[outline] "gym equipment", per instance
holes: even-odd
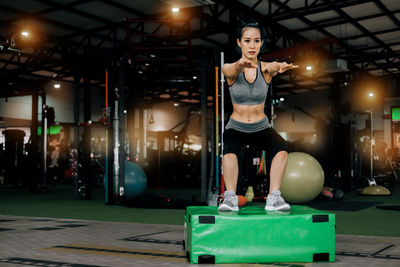
[[[291,211],[265,211],[263,207],[241,207],[238,212],[218,212],[217,207],[187,207],[185,215],[185,238],[184,247],[190,263],[249,263],[272,262],[300,262],[335,261],[335,214],[312,209],[307,207],[293,205]]]
[[[360,193],[362,195],[391,195],[391,194],[389,190],[382,186],[378,185],[375,183],[376,184],[371,184],[363,189]],[[374,180],[373,182],[375,182]]]
[[[382,186],[378,185],[377,184],[373,174],[373,161],[374,163],[373,156],[373,147],[375,144],[375,142],[373,134],[373,111],[372,106],[371,104],[370,115],[370,138],[371,142],[370,143],[370,176],[368,180],[369,185],[362,190],[360,194],[363,195],[389,195],[391,194],[389,190]]]
[[[126,160],[125,163],[125,187],[124,191],[125,195],[125,198],[129,200],[133,200],[134,198],[143,194],[147,187],[147,179],[146,175],[142,169],[138,164]]]
[[[287,166],[281,187],[281,191],[282,195],[287,202],[294,203],[302,203],[313,200],[317,196],[318,196],[323,188],[324,180],[324,172],[318,161],[310,155],[302,152],[292,152],[294,153],[289,153]]]
[[[2,132],[5,138],[5,142],[4,161],[2,167],[4,166],[5,175],[5,179],[4,184],[12,184],[15,186],[22,182],[22,174],[23,168],[21,168],[23,163],[22,159],[23,157],[23,152],[25,132],[22,130],[12,129],[14,130],[5,130]]]
[[[238,195],[238,206],[241,207],[245,205],[246,205],[247,201],[247,199],[242,195]]]

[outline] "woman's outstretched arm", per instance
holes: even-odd
[[[228,63],[223,65],[222,70],[228,82],[228,84],[232,84],[236,79],[239,74],[244,71],[245,68],[257,68],[257,64],[255,64],[251,61],[247,59],[243,58],[242,58],[237,61],[233,63]]]
[[[298,65],[294,65],[293,63],[282,62],[278,62],[274,61],[275,62],[271,62],[267,63],[267,70],[269,74],[269,75],[274,76],[278,74],[279,73],[283,73],[288,70],[298,68]]]

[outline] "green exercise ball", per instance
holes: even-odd
[[[143,194],[145,191],[147,187],[147,178],[145,173],[141,167],[137,164],[133,162],[125,160],[125,198],[129,200],[132,200],[137,197]]]
[[[288,154],[288,161],[287,166],[281,186],[281,192],[283,197],[287,202],[294,203],[302,203],[313,200],[314,198],[320,194],[324,184],[324,172],[320,164],[315,158],[308,154],[300,152],[293,152]]]

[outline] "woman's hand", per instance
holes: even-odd
[[[282,73],[283,73],[288,70],[298,68],[298,65],[293,65],[292,63],[288,64],[287,62],[282,62],[280,63],[279,64],[279,71],[277,72]]]
[[[237,68],[238,72],[243,72],[245,68],[256,68],[258,67],[256,63],[255,65],[252,61],[245,58],[241,58],[241,59],[237,61]]]

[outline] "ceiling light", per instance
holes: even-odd
[[[145,63],[145,66],[150,66],[150,64],[149,63]]]
[[[312,69],[312,66],[310,65],[309,65],[305,68],[309,71],[313,70]]]
[[[283,96],[282,98],[281,96],[280,101],[283,102],[284,100]]]
[[[22,36],[27,37],[29,36],[29,32],[27,31],[22,31],[21,34]]]
[[[197,78],[197,76],[193,76],[193,79],[196,80]]]
[[[152,113],[150,116],[149,122],[147,123],[151,124],[154,124],[154,120],[153,115]]]
[[[139,69],[138,73],[141,74],[144,72],[140,70]]]
[[[176,107],[180,105],[178,103],[174,103],[174,107]]]
[[[369,97],[373,97],[374,95],[374,93],[370,92],[369,95]]]
[[[177,7],[174,7],[170,10],[174,13],[177,13],[181,10]]]
[[[55,83],[54,86],[54,88],[58,89],[62,86],[58,83]]]

